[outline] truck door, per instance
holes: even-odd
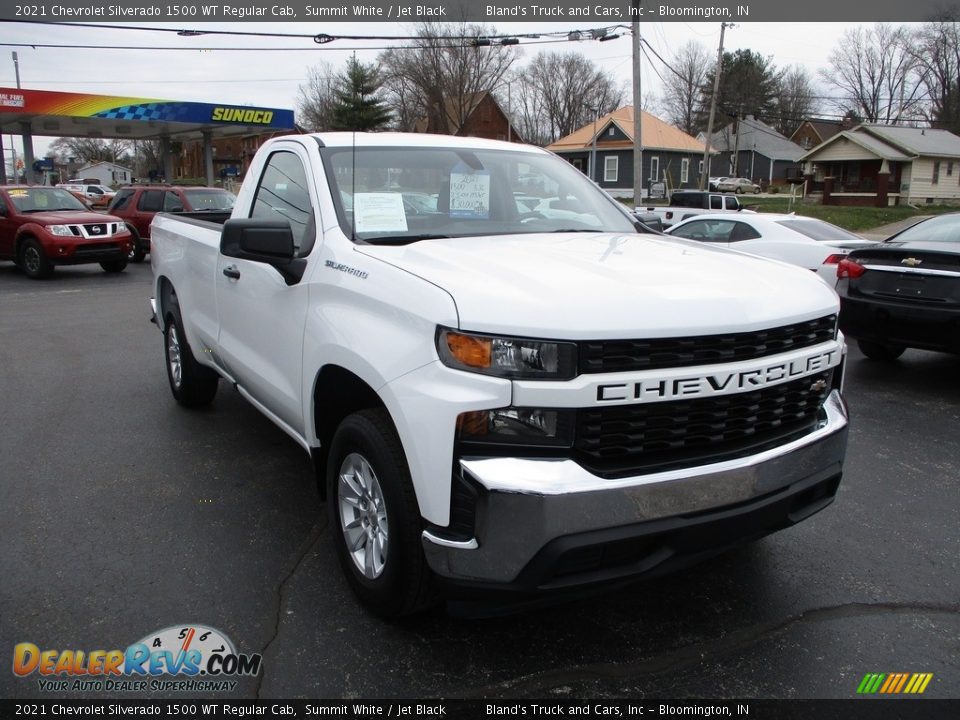
[[[301,396],[303,339],[308,300],[307,283],[302,281],[289,286],[276,268],[268,264],[218,255],[216,278],[216,295],[219,320],[219,354],[227,369],[242,388],[302,436],[304,430]],[[308,161],[304,150],[295,144],[277,144],[278,149],[268,157],[253,196],[249,217],[270,220],[286,219],[290,224],[300,257],[307,257],[315,242],[318,225],[307,171]]]

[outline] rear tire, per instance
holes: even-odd
[[[43,279],[49,277],[53,272],[54,266],[47,258],[40,243],[35,238],[27,238],[21,246],[18,258],[18,264],[22,271],[29,277],[33,279]]]
[[[355,594],[375,614],[386,617],[409,615],[425,609],[435,602],[433,577],[423,553],[421,537],[423,525],[402,446],[389,416],[384,409],[368,409],[350,415],[341,423],[333,437],[327,462],[327,503],[332,537],[340,564]]]
[[[905,351],[906,347],[898,345],[889,345],[872,341],[858,340],[858,346],[861,352],[868,358],[872,360],[886,362],[891,362],[899,358]]]
[[[167,313],[164,332],[165,356],[168,379],[173,396],[180,405],[190,408],[206,406],[211,403],[217,392],[219,376],[215,371],[197,362],[186,339],[179,310],[176,306]]]

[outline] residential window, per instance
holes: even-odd
[[[681,161],[680,182],[683,183],[687,183],[689,174],[689,159],[684,157]]]
[[[574,167],[582,172],[584,171],[583,159],[579,158],[575,158],[572,160],[572,164]]]
[[[946,174],[949,177],[953,175],[953,161],[947,161]]]
[[[938,184],[939,180],[940,170],[941,161],[937,160],[933,163],[933,171],[932,184]]]
[[[608,156],[604,158],[604,182],[614,182],[618,180],[618,162],[619,158],[616,156]]]
[[[615,129],[612,125],[609,129],[608,134],[611,137],[615,135]]]
[[[659,156],[652,156],[650,160],[650,179],[655,182],[659,177]]]
[[[703,160],[699,160],[698,163],[698,173],[699,175],[703,175],[704,169],[704,164]]]

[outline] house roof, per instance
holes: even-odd
[[[960,157],[960,137],[946,130],[939,129],[863,124],[856,130],[878,137],[912,155]]]
[[[825,148],[845,139],[867,150],[879,158],[891,161],[907,161],[922,155],[927,156],[960,158],[960,137],[946,131],[937,129],[863,124],[849,131],[843,131],[806,153],[801,160],[815,160],[817,155]],[[843,160],[835,156],[834,159]]]
[[[843,129],[843,121],[837,120],[812,119],[804,121],[790,137],[791,141],[806,124],[811,127],[820,139],[821,142],[825,141],[835,135]]]
[[[625,106],[605,115],[547,146],[547,149],[558,153],[580,151],[591,148],[595,132],[597,137],[598,147],[608,148],[615,147],[629,148],[633,146],[634,134],[634,110],[632,106]],[[668,150],[703,154],[705,147],[700,141],[648,112],[641,110],[641,141],[644,149]],[[611,141],[603,140],[603,134],[611,124],[615,125],[628,139]]]
[[[462,126],[458,119],[462,116],[465,122],[473,114],[484,99],[489,96],[491,100],[503,114],[510,126],[512,134],[516,138],[522,139],[508,116],[503,111],[493,95],[487,91],[482,91],[470,94],[447,97],[444,102],[444,111],[448,120],[450,133],[455,135],[460,132]],[[427,133],[429,128],[429,117],[420,117],[413,124],[412,133]]]
[[[734,123],[714,134],[710,145],[724,152],[731,152],[736,148],[742,151],[750,150],[774,160],[797,161],[805,152],[804,148],[790,140],[770,126],[749,116],[739,120],[739,140],[733,130]]]
[[[78,171],[102,166],[121,169],[124,170],[131,170],[126,166],[115,163],[104,161],[93,163],[88,163],[80,167]]]

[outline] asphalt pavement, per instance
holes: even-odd
[[[399,622],[385,622],[367,614],[355,601],[341,575],[308,458],[298,446],[224,383],[211,408],[189,412],[174,404],[166,384],[160,332],[148,322],[150,265],[134,265],[115,276],[96,267],[59,268],[49,281],[29,281],[8,263],[0,263],[0,648],[5,668],[17,642],[58,649],[119,649],[162,628],[198,622],[225,632],[241,652],[264,654],[261,675],[242,680],[229,698],[578,698],[852,698],[865,672],[933,672],[925,698],[960,697],[960,357],[909,350],[896,364],[873,364],[851,347],[846,379],[852,422],[846,472],[835,504],[801,524],[676,575],[520,615],[480,620],[452,616],[443,609]],[[1,670],[0,698],[38,697],[37,679]],[[69,691],[44,697],[83,696]]]

